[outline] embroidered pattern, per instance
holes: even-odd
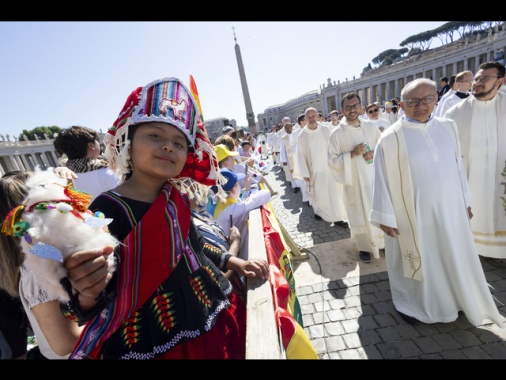
[[[176,325],[175,311],[171,309],[173,305],[170,299],[171,293],[165,292],[167,293],[161,293],[154,297],[152,301],[152,307],[158,318],[159,324],[161,328],[165,331],[169,331]]]
[[[138,312],[135,312],[131,317],[127,319],[122,330],[123,340],[126,346],[130,348],[139,341],[140,330],[140,326],[138,324],[139,319],[140,321],[140,316]]]
[[[195,294],[202,303],[203,304],[208,308],[211,304],[210,300],[205,289],[203,287],[202,277],[198,276],[194,278],[190,278],[190,283],[193,290]]]

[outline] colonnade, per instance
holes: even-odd
[[[45,169],[51,167],[59,166],[58,159],[53,144],[53,139],[42,139],[44,140],[22,141],[0,141],[0,177],[7,172],[15,170],[30,171],[34,170],[36,166],[40,166],[41,169]]]

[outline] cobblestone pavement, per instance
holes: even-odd
[[[418,322],[412,325],[402,320],[395,310],[392,302],[387,272],[381,272],[331,280],[324,279],[309,285],[296,285],[298,297],[302,310],[304,328],[320,359],[506,359],[506,329],[501,329],[492,323],[476,327],[470,324],[462,313],[456,321],[449,323],[425,324]],[[271,186],[278,194],[272,197],[271,204],[278,219],[297,246],[311,256],[318,246],[350,238],[349,229],[330,225],[324,221],[315,221],[311,207],[302,203],[301,193],[294,193],[280,166],[276,165],[265,177]],[[502,315],[506,317],[506,260],[480,259],[492,293]],[[298,262],[294,260],[294,271],[297,276]]]

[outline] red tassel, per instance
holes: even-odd
[[[76,209],[80,212],[85,212],[90,204],[93,197],[91,194],[78,190],[72,187],[72,185],[67,185],[64,191],[65,195],[69,198],[72,205]]]

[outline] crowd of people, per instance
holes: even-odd
[[[75,187],[94,196],[88,209],[112,220],[107,228],[121,243],[118,247],[104,246],[75,253],[62,263],[67,270],[69,303],[49,299],[35,276],[25,269],[17,231],[30,226],[2,224],[0,239],[0,309],[11,310],[0,318],[0,351],[2,359],[27,357],[26,334],[31,327],[39,345],[37,359],[245,359],[245,278],[269,278],[268,262],[248,259],[248,212],[269,202],[274,192],[254,162],[265,157],[283,169],[285,182],[313,210],[315,219],[349,231],[357,249],[357,261],[368,263],[385,255],[393,303],[400,316],[410,323],[452,323],[462,312],[474,326],[489,320],[503,329],[504,322],[491,295],[479,258],[506,259],[506,187],[506,95],[501,87],[505,76],[505,66],[494,61],[481,64],[476,73],[466,70],[439,84],[430,79],[418,78],[404,85],[400,96],[382,104],[375,102],[364,105],[358,93],[350,92],[342,97],[339,110],[332,110],[327,117],[311,106],[293,121],[286,117],[268,133],[239,135],[233,127],[225,126],[221,137],[210,142],[196,102],[188,88],[177,78],[162,78],[134,90],[104,138],[105,150],[103,154],[95,130],[77,125],[62,130],[53,143],[63,166],[54,169]],[[0,178],[1,197],[8,201],[0,206],[1,221],[9,221],[13,209],[26,213],[22,206],[27,192],[26,181],[33,173],[11,172]],[[117,256],[117,268],[111,274],[108,254]],[[173,104],[183,105],[183,112]]]

